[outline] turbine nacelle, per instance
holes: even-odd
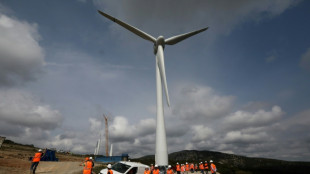
[[[164,50],[165,46],[165,40],[163,36],[159,36],[156,40],[156,42],[154,44],[154,53],[156,56],[157,53],[158,47],[160,44],[163,48]]]

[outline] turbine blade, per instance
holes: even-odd
[[[170,102],[169,97],[167,84],[165,70],[164,58],[163,49],[161,45],[160,46],[159,44],[158,49],[156,56],[157,60],[160,73],[162,82],[164,86],[165,93],[168,106],[170,107]]]
[[[187,38],[197,34],[204,31],[208,29],[208,27],[202,29],[195,31],[194,31],[187,33],[171,37],[167,39],[165,39],[165,44],[169,45],[173,45],[185,39],[187,39]]]
[[[152,36],[132,26],[113,17],[99,10],[98,11],[99,13],[105,17],[118,24],[130,31],[144,39],[148,40],[154,43],[156,42],[156,39]]]

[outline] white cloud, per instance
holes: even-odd
[[[223,117],[230,109],[233,102],[234,97],[230,96],[222,96],[216,95],[214,91],[210,87],[200,86],[193,87],[182,87],[178,90],[176,98],[176,103],[173,109],[173,114],[184,119],[191,119],[202,118],[206,119],[210,118]]]
[[[100,133],[98,132],[102,131],[103,128],[102,121],[97,118],[89,118],[90,126],[90,128],[91,132],[96,133]]]
[[[44,51],[40,46],[38,42],[40,38],[37,28],[37,24],[33,24],[10,17],[0,13],[0,78],[0,86],[5,86],[19,84],[23,82],[31,80],[35,78],[36,74],[40,71],[44,64]]]
[[[28,93],[23,91],[17,90],[11,89],[13,90],[0,90],[0,95],[1,99],[0,104],[0,116],[1,122],[3,122],[20,127],[39,128],[43,130],[51,130],[56,128],[60,126],[62,122],[63,118],[59,111],[53,109],[48,105],[42,103],[35,97]]]
[[[232,131],[227,133],[223,140],[227,143],[233,143],[231,142],[238,143],[257,143],[267,141],[269,140],[269,136],[264,132],[259,132],[252,134],[245,133],[241,131]]]
[[[148,119],[140,120],[138,123],[134,124],[130,124],[127,119],[127,118],[120,116],[116,116],[118,117],[115,117],[112,123],[109,127],[111,133],[110,134],[111,139],[112,139],[117,142],[118,141],[134,141],[134,138],[139,137],[143,137],[155,133],[155,130],[156,124],[154,119]]]
[[[212,136],[214,132],[213,131],[213,130],[209,128],[202,125],[195,125],[191,127],[192,129],[193,134],[192,141],[201,141],[206,140]]]
[[[281,119],[281,118],[284,113],[279,106],[273,106],[271,111],[259,110],[257,112],[253,113],[241,110],[231,114],[224,119],[225,126],[226,126],[233,129],[242,129],[250,127],[257,127],[266,125],[270,125]]]

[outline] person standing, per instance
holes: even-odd
[[[201,174],[204,174],[204,165],[201,161],[199,164],[199,168],[201,172]]]
[[[87,157],[86,157],[85,161],[81,164],[79,164],[84,166],[83,173],[84,174],[92,174],[93,163],[91,159]]]
[[[192,163],[190,163],[190,169],[191,173],[194,173],[194,164]]]
[[[207,174],[208,174],[209,168],[207,161],[206,160],[204,164],[205,172]]]
[[[35,174],[36,169],[40,161],[43,156],[42,149],[39,149],[37,153],[35,153],[34,157],[32,159],[32,163],[30,169],[30,174],[32,173]]]
[[[210,160],[211,166],[210,164],[211,172],[212,174],[216,174],[217,169],[215,165],[212,160]]]
[[[107,166],[108,169],[107,174],[113,174],[113,170],[112,169],[111,170],[112,166],[113,165],[109,164]]]
[[[167,174],[174,174],[173,170],[171,169],[171,165],[168,165]]]
[[[150,169],[151,174],[153,174],[154,166],[152,163]]]
[[[145,174],[150,174],[150,171],[148,167],[146,167],[144,173]]]
[[[181,164],[181,174],[185,174],[185,168],[184,164]]]
[[[185,168],[185,174],[188,174],[189,169],[190,171],[189,165],[186,161]]]
[[[153,172],[153,174],[159,174],[159,169],[157,164],[155,164]]]
[[[89,157],[90,162],[91,160],[92,165],[91,169],[91,173],[93,173],[94,162],[92,157]]]
[[[181,174],[181,171],[180,173],[181,169],[181,168],[178,162],[176,164],[176,168],[177,174]]]

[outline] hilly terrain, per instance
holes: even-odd
[[[237,155],[223,153],[219,152],[207,151],[185,150],[184,151],[176,152],[169,154],[169,164],[176,164],[176,162],[183,163],[188,162],[192,162],[196,163],[213,160],[218,170],[222,174],[283,174],[310,174],[310,162],[295,162],[279,160],[262,158],[254,158]],[[132,159],[132,161],[138,161],[147,164],[154,164],[155,155],[149,155],[140,158]]]

